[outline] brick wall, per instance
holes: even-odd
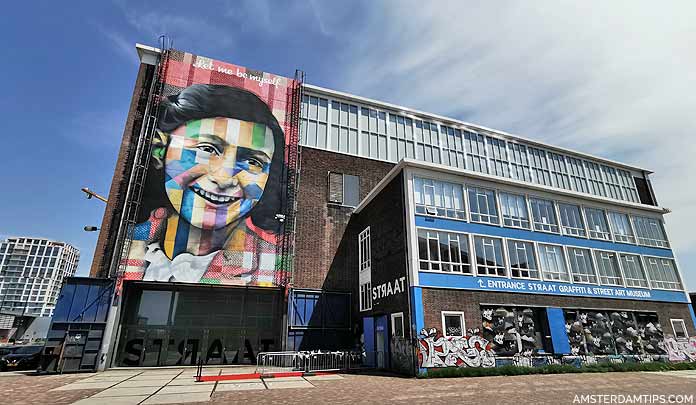
[[[607,299],[528,294],[472,291],[428,288],[423,288],[422,292],[423,300],[425,327],[442,329],[441,311],[463,311],[467,329],[480,328],[481,322],[480,304],[496,304],[512,306],[534,306],[567,308],[621,310],[648,312],[656,312],[665,334],[673,334],[669,319],[674,318],[684,319],[688,331],[695,330],[690,314],[688,304],[647,301]]]
[[[332,171],[360,177],[360,199],[364,198],[390,170],[394,165],[390,163],[309,148],[301,148],[302,169],[297,198],[297,214],[295,248],[296,252],[295,269],[293,277],[293,287],[348,291],[352,287],[340,269],[344,267],[345,256],[336,254],[339,248],[344,249],[350,238],[343,236],[352,214],[352,208],[340,206],[328,203],[328,172]],[[333,266],[334,272],[328,273]]]
[[[105,209],[90,271],[90,277],[106,277],[110,266],[111,254],[115,241],[125,197],[134,151],[140,131],[148,94],[147,90],[154,71],[154,66],[141,64],[138,72],[121,144],[108,197],[108,202]]]

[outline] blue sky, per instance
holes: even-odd
[[[297,67],[305,71],[309,83],[425,110],[653,169],[653,180],[660,204],[675,211],[667,216],[668,230],[689,290],[696,290],[696,190],[691,174],[696,170],[696,52],[692,52],[696,39],[696,2],[672,2],[669,9],[647,1],[584,4],[580,2],[438,2],[274,2],[260,0],[225,2],[124,2],[8,2],[0,19],[0,43],[4,52],[2,72],[5,78],[0,104],[4,159],[0,179],[7,188],[0,199],[0,236],[33,235],[68,241],[81,249],[80,274],[87,274],[98,234],[83,232],[83,225],[101,225],[103,203],[85,199],[79,189],[85,185],[105,195],[108,191],[137,70],[136,42],[154,45],[162,32],[173,38],[175,48],[279,74],[292,75]]]

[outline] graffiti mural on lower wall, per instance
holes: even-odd
[[[565,314],[566,320],[566,329],[571,347],[572,354],[618,355],[663,355],[668,354],[664,348],[664,334],[656,314],[621,311],[603,312],[605,311],[567,310]]]
[[[404,374],[411,374],[413,367],[413,346],[410,340],[402,337],[394,336],[390,341],[391,367],[395,371]]]
[[[467,336],[453,337],[444,336],[439,330],[433,328],[431,329],[422,329],[419,336],[418,343],[418,353],[419,365],[424,368],[437,367],[495,367],[495,362],[494,354],[492,350],[490,342],[481,336],[473,333]]]
[[[692,337],[687,340],[683,339],[678,340],[670,337],[664,340],[664,347],[668,354],[670,361],[689,361],[696,362],[696,337]]]

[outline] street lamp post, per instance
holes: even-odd
[[[102,201],[106,204],[108,202],[107,198],[104,197],[98,194],[86,187],[81,188],[81,190],[86,194],[86,198],[89,199],[93,198],[93,197]]]

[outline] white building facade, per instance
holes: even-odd
[[[75,275],[79,261],[79,250],[70,244],[43,238],[19,237],[11,237],[0,242],[0,312],[13,315],[44,316],[52,316],[55,306],[64,278]]]

